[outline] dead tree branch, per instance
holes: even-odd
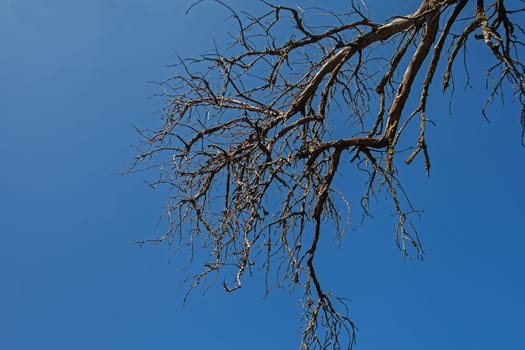
[[[501,0],[486,3],[482,0],[423,0],[415,11],[376,24],[356,5],[345,16],[326,12],[333,20],[333,26],[316,27],[308,22],[302,9],[263,2],[269,10],[261,15],[240,15],[221,1],[214,1],[226,8],[238,27],[237,36],[229,46],[212,50],[198,57],[178,60],[175,76],[161,83],[163,97],[168,100],[163,112],[163,125],[156,130],[140,130],[145,140],[144,148],[136,158],[133,170],[152,166],[161,168],[160,178],[151,185],[167,185],[171,192],[166,213],[168,230],[154,241],[167,241],[181,253],[187,250],[190,262],[196,259],[205,268],[187,280],[190,289],[205,283],[208,276],[226,276],[222,285],[228,293],[241,288],[244,274],[263,268],[268,286],[303,288],[304,325],[301,349],[330,349],[351,348],[355,341],[355,328],[343,299],[333,296],[324,286],[316,269],[319,241],[327,235],[344,236],[346,202],[333,180],[342,170],[351,172],[353,166],[368,176],[361,201],[364,213],[371,213],[370,199],[375,192],[383,190],[389,195],[397,221],[394,240],[406,256],[412,249],[419,258],[422,250],[418,233],[411,219],[417,213],[402,189],[396,170],[401,144],[414,146],[405,163],[411,163],[422,150],[427,172],[431,169],[426,135],[428,98],[435,76],[441,74],[443,91],[450,85],[459,52],[470,42],[482,42],[495,63],[486,70],[490,102],[509,87],[521,108],[521,124],[525,127],[525,67],[519,57],[523,50],[524,31],[517,18],[523,19],[524,8],[515,8],[520,3]],[[415,136],[406,131],[412,122],[418,123],[419,134]],[[407,110],[407,100],[420,97],[415,110]]]

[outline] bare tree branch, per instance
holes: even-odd
[[[426,141],[427,102],[436,74],[442,74],[441,87],[446,90],[452,80],[459,51],[465,51],[467,43],[482,42],[494,62],[487,70],[488,99],[481,112],[485,115],[487,104],[509,87],[521,108],[521,125],[525,127],[525,67],[520,59],[525,32],[519,23],[524,13],[523,2],[470,0],[421,0],[419,7],[411,13],[397,16],[380,23],[373,22],[363,1],[353,3],[348,14],[324,13],[333,20],[331,26],[315,27],[306,18],[307,10],[264,2],[267,12],[260,15],[240,14],[224,2],[214,0],[227,10],[237,27],[236,36],[231,44],[194,58],[182,59],[175,65],[176,75],[160,84],[167,102],[163,112],[163,125],[154,130],[139,130],[145,142],[130,171],[159,167],[161,173],[152,186],[167,185],[170,195],[166,212],[167,230],[159,238],[140,243],[168,241],[180,255],[184,251],[204,269],[185,280],[190,290],[206,283],[208,276],[223,278],[223,288],[229,292],[241,288],[244,274],[264,270],[268,292],[273,287],[301,288],[304,326],[300,345],[301,349],[330,349],[351,348],[355,342],[356,329],[345,301],[328,291],[316,269],[319,241],[328,235],[343,236],[348,222],[348,202],[335,184],[334,178],[343,171],[352,171],[353,167],[368,177],[361,200],[363,213],[371,215],[370,199],[379,190],[388,194],[398,221],[394,229],[396,243],[404,255],[423,256],[420,239],[412,218],[420,214],[409,201],[397,176],[397,157],[403,145],[412,144],[412,151],[405,161],[409,165],[422,150],[427,173],[430,169],[429,148]],[[415,110],[407,110],[407,102],[415,96],[420,98]],[[418,123],[419,134],[415,136],[407,131],[412,123]]]

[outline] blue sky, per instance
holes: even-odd
[[[174,73],[166,66],[176,61],[176,55],[193,56],[210,47],[214,36],[220,37],[226,12],[201,4],[188,15],[183,14],[193,1],[95,0],[1,0],[0,5],[0,146],[3,161],[0,176],[0,348],[5,349],[296,349],[301,327],[300,312],[295,295],[277,290],[265,298],[260,278],[249,278],[241,291],[228,295],[218,286],[205,293],[195,292],[183,307],[184,290],[178,287],[184,275],[171,264],[169,248],[158,244],[140,248],[129,241],[151,237],[163,229],[156,224],[164,204],[165,193],[147,188],[144,175],[119,176],[134,155],[133,145],[140,141],[131,125],[154,126],[160,101],[150,98],[157,90],[146,81],[159,81]],[[323,282],[336,294],[349,297],[352,317],[359,327],[357,349],[494,349],[524,349],[525,281],[524,267],[525,149],[521,147],[517,106],[511,101],[491,108],[491,124],[481,118],[479,105],[486,93],[476,85],[469,91],[457,87],[453,116],[447,113],[448,99],[436,94],[431,104],[437,126],[429,130],[433,168],[429,179],[420,165],[401,169],[407,190],[416,206],[426,211],[419,225],[426,254],[424,262],[405,260],[394,245],[390,210],[383,202],[376,205],[376,218],[347,234],[340,249],[328,238],[320,258]],[[418,1],[402,1],[399,6],[408,11]],[[253,2],[231,1],[248,9]]]

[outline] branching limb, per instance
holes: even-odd
[[[340,225],[349,202],[341,199],[335,176],[344,172],[359,171],[366,177],[361,204],[364,216],[373,215],[372,199],[380,190],[388,195],[396,221],[393,228],[395,242],[405,256],[424,256],[414,218],[420,216],[404,191],[397,173],[396,155],[403,149],[413,147],[405,163],[411,163],[420,152],[424,155],[426,172],[430,171],[430,154],[426,139],[427,105],[435,74],[443,74],[442,85],[445,91],[454,76],[454,64],[469,42],[480,42],[493,58],[493,65],[488,68],[489,103],[509,86],[521,107],[521,123],[525,127],[525,68],[519,56],[523,49],[525,32],[516,18],[523,18],[525,8],[509,8],[510,1],[496,0],[489,5],[480,0],[422,0],[415,11],[376,24],[369,18],[365,7],[357,4],[346,14],[325,13],[333,24],[317,28],[306,20],[307,11],[265,2],[268,11],[260,15],[240,15],[224,2],[214,0],[227,10],[238,31],[230,45],[190,59],[182,59],[174,66],[175,76],[161,83],[161,96],[166,98],[162,124],[156,130],[139,130],[144,144],[130,172],[158,167],[160,175],[150,186],[167,186],[170,196],[166,212],[167,231],[158,238],[139,242],[168,242],[177,253],[174,258],[189,260],[190,269],[197,265],[203,268],[192,272],[185,282],[190,290],[197,287],[207,288],[218,280],[228,293],[242,287],[245,274],[263,270],[268,291],[275,287],[302,288],[304,325],[301,343],[302,349],[330,349],[351,348],[355,342],[356,328],[344,299],[334,296],[324,284],[316,269],[320,241],[328,235],[343,238],[346,225]],[[417,115],[419,133],[410,133],[410,126],[417,121]],[[411,99],[415,97],[416,109],[407,111]]]

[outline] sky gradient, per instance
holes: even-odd
[[[0,348],[14,350],[47,349],[297,349],[301,327],[297,296],[285,290],[277,290],[265,297],[261,274],[246,279],[245,288],[229,295],[218,285],[204,294],[197,289],[183,307],[184,290],[178,286],[186,275],[177,269],[166,245],[139,246],[130,242],[153,237],[164,229],[156,224],[165,203],[165,192],[145,186],[145,175],[120,176],[133,158],[139,138],[132,126],[155,126],[161,101],[152,97],[158,88],[147,81],[159,81],[173,74],[168,65],[176,61],[176,55],[189,56],[203,52],[227,30],[226,11],[203,4],[184,14],[193,1],[93,0],[1,0],[0,5],[0,147],[3,159],[0,181]],[[525,150],[520,144],[519,108],[511,99],[490,109],[490,124],[481,117],[480,104],[486,94],[482,84],[474,80],[473,88],[456,87],[452,116],[448,114],[448,97],[436,94],[430,104],[436,126],[427,131],[432,162],[431,176],[427,179],[419,159],[413,166],[400,169],[407,190],[414,204],[425,211],[418,225],[426,254],[424,261],[404,259],[394,242],[391,207],[381,200],[375,207],[375,218],[348,232],[339,249],[334,239],[326,239],[319,259],[322,281],[332,292],[350,299],[350,315],[358,326],[357,349],[524,349],[525,301],[524,206]],[[352,174],[342,174],[337,181],[349,192],[353,191]],[[414,9],[416,1],[400,1],[400,13]],[[246,9],[261,6],[239,0],[228,2]],[[296,1],[304,7],[316,1]]]

